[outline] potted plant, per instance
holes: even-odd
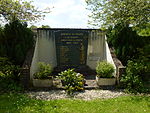
[[[37,72],[32,76],[34,77],[33,82],[33,86],[36,87],[51,87],[53,84],[53,80],[51,74],[52,72],[52,68],[50,64],[46,64],[43,62],[39,62],[38,64],[39,68],[38,72]]]
[[[99,86],[108,85],[115,85],[116,81],[116,79],[113,74],[115,70],[113,65],[112,64],[107,62],[108,61],[100,61],[102,62],[98,62],[96,69],[97,74],[96,77],[96,81]]]

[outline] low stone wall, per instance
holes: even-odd
[[[32,48],[28,51],[28,52],[26,56],[26,58],[22,67],[21,72],[20,70],[21,74],[20,78],[20,82],[24,87],[25,89],[29,88],[30,84],[30,69],[33,55],[34,51],[34,47]]]
[[[110,48],[110,51],[114,62],[116,66],[116,72],[117,84],[119,84],[121,76],[125,73],[126,67],[124,66],[123,65],[120,60],[119,60],[115,54],[115,50],[112,48]]]
[[[21,73],[20,80],[21,84],[23,85],[25,89],[29,88],[30,80],[30,68],[28,67],[24,67],[21,69]]]

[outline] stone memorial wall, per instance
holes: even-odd
[[[55,32],[55,38],[56,36],[55,42],[56,40],[56,50],[57,62],[57,66],[67,68],[74,68],[82,65],[86,65],[87,54],[88,40],[88,32],[84,31],[79,31],[69,30],[71,31],[66,30],[65,31],[61,31]]]
[[[98,29],[68,29],[64,28],[58,29],[44,28],[40,28],[38,29],[37,30],[37,35],[35,48],[31,66],[30,69],[30,79],[34,78],[33,77],[32,75],[38,70],[38,62],[43,62],[48,63],[52,65],[52,67],[58,67],[63,69],[72,68],[77,68],[85,66],[87,66],[92,69],[95,70],[98,61],[106,60],[107,61],[111,63],[115,66],[110,53],[108,45],[106,41],[106,37],[104,32]]]

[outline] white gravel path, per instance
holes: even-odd
[[[67,99],[65,98],[69,99],[67,98],[71,99],[69,98],[78,99],[89,100],[96,99],[100,99],[98,98],[104,99],[115,98],[121,96],[128,95],[124,93],[125,92],[114,90],[86,90],[83,92],[75,92],[72,96],[68,96],[64,90],[52,90],[48,91],[31,91],[26,93],[30,96],[29,97],[36,99],[47,100],[62,99]]]

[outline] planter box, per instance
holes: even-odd
[[[43,79],[45,80],[37,79],[33,79],[33,86],[36,87],[51,87],[53,84],[53,80],[51,79]]]
[[[96,76],[96,81],[99,86],[110,85],[115,85],[116,83],[116,78],[101,78]]]

